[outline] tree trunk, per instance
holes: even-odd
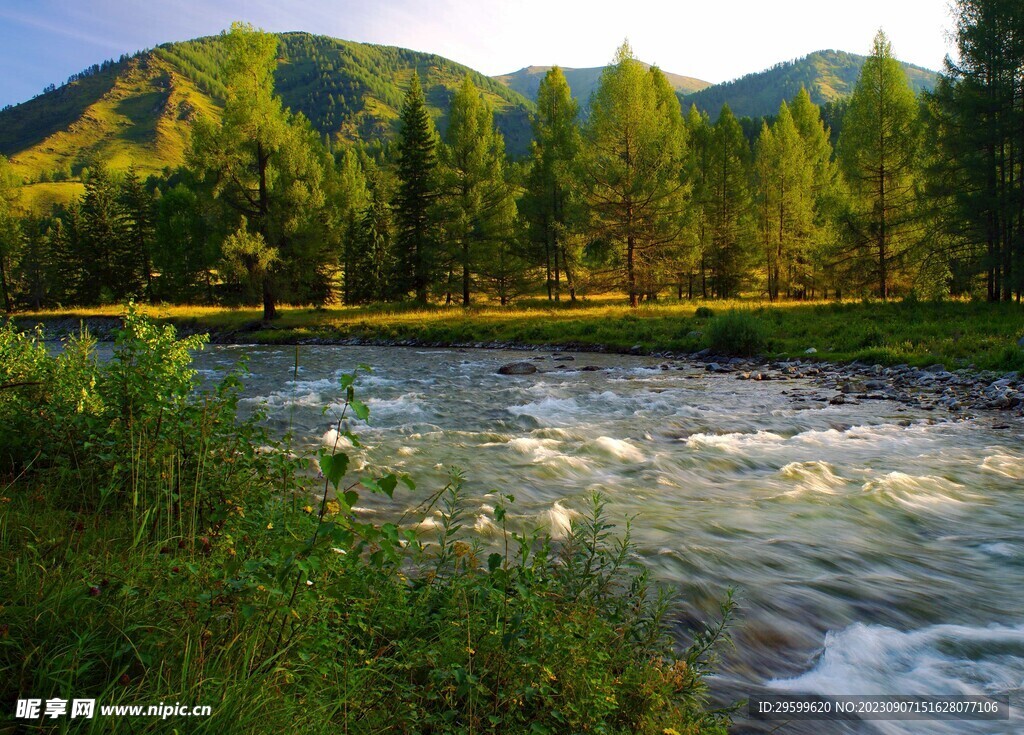
[[[269,274],[265,274],[262,280],[263,302],[263,321],[268,322],[274,320],[277,316],[275,301],[270,282],[271,278]]]
[[[636,285],[636,279],[634,258],[635,244],[635,237],[631,234],[627,236],[627,282],[629,294],[629,302],[631,307],[638,307],[638,297]]]
[[[5,310],[8,314],[12,312],[12,305],[8,288],[6,273],[6,266],[4,257],[0,254],[0,289],[3,297]]]

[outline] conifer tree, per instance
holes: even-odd
[[[437,134],[428,112],[418,74],[414,72],[402,107],[397,145],[398,159],[397,166],[398,188],[394,209],[395,229],[395,244],[400,264],[398,271],[403,277],[401,285],[405,290],[412,290],[418,303],[425,304],[433,273],[436,247],[436,201],[438,193],[437,166]]]
[[[855,251],[874,261],[869,272],[873,278],[879,298],[886,299],[889,295],[895,271],[899,268],[910,248],[915,215],[917,159],[919,147],[917,102],[898,61],[893,57],[891,45],[884,33],[880,30],[874,40],[872,53],[865,63],[850,101],[839,143],[840,159],[851,190],[851,210],[846,224]]]
[[[685,152],[685,133],[678,101],[666,94],[664,76],[655,68],[648,70],[635,59],[628,42],[618,49],[613,64],[605,69],[591,101],[591,111],[583,132],[584,144],[580,158],[580,180],[583,197],[590,210],[598,235],[616,248],[623,266],[625,288],[632,306],[638,305],[641,294],[652,290],[641,282],[664,256],[664,249],[682,238],[686,189],[681,174]]]
[[[814,289],[820,285],[826,298],[829,286],[833,284],[831,256],[836,240],[835,220],[842,205],[842,194],[838,166],[835,160],[830,131],[823,121],[821,111],[811,100],[806,88],[802,86],[789,108],[801,139],[805,159],[811,170],[813,207],[813,216],[806,251],[812,270],[809,280],[814,296]]]
[[[546,274],[546,288],[549,299],[559,300],[563,274],[571,299],[575,301],[575,285],[573,277],[576,258],[569,245],[569,224],[572,192],[571,181],[572,166],[579,150],[579,131],[576,121],[579,110],[562,70],[556,66],[550,69],[540,83],[537,96],[537,112],[532,119],[534,141],[531,153],[531,167],[524,204],[524,213],[529,222],[531,240],[539,243]]]
[[[512,229],[517,212],[512,189],[506,178],[503,136],[495,128],[492,108],[475,87],[467,74],[452,101],[449,125],[446,135],[445,157],[448,201],[448,232],[461,274],[462,304],[467,307],[471,302],[472,277],[475,267],[490,256],[489,250],[509,240],[513,235]]]
[[[723,105],[718,119],[711,129],[710,141],[708,190],[706,207],[710,232],[709,267],[713,271],[712,286],[713,295],[722,298],[734,296],[739,292],[749,258],[752,200],[750,184],[750,149],[742,127],[727,105]]]
[[[287,111],[274,91],[274,71],[277,65],[277,37],[237,22],[223,38],[227,53],[225,73],[227,94],[222,121],[216,122],[202,118],[193,125],[193,142],[188,161],[201,179],[211,182],[213,196],[226,203],[240,224],[233,240],[233,252],[245,254],[241,262],[254,265],[247,279],[251,284],[259,281],[265,320],[275,319],[278,299],[289,286],[298,300],[321,300],[328,296],[325,265],[330,256],[330,243],[319,231],[325,202],[324,180],[329,158],[318,136],[305,118]]]
[[[957,61],[947,58],[946,68],[935,91],[932,110],[932,130],[940,146],[932,161],[930,180],[933,210],[942,224],[946,241],[955,244],[959,252],[949,252],[946,259],[963,261],[966,270],[983,274],[987,298],[992,301],[1024,298],[1024,90],[1024,6],[1016,0],[957,0],[953,7],[956,26]]]
[[[687,298],[693,298],[695,294],[694,278],[699,277],[700,297],[708,298],[708,281],[707,276],[712,246],[711,228],[709,219],[711,171],[712,131],[708,115],[700,111],[692,104],[685,120],[689,144],[684,166],[684,178],[690,183],[691,193],[685,237],[690,246],[690,259],[686,266]],[[680,274],[679,296],[682,297],[682,274]]]
[[[0,155],[0,285],[5,311],[9,312],[13,310],[13,301],[11,292],[10,275],[11,265],[21,240],[21,235],[15,209],[18,193],[18,183],[5,156]]]
[[[761,238],[764,249],[769,300],[776,301],[782,291],[807,290],[809,286],[809,275],[806,271],[808,252],[814,217],[813,173],[802,139],[787,104],[783,101],[775,122],[770,129],[765,122],[757,142],[755,168],[757,175]]]
[[[154,301],[152,257],[154,230],[153,216],[154,202],[152,194],[148,192],[133,165],[130,165],[121,186],[121,199],[125,215],[126,239],[128,247],[133,251],[145,296],[150,301]]]

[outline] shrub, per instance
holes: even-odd
[[[708,307],[702,306],[696,309],[694,313],[695,318],[700,319],[709,319],[713,317],[714,313],[712,309]]]
[[[708,323],[707,332],[709,347],[717,353],[750,356],[756,354],[766,347],[765,329],[761,321],[749,311],[731,310],[724,314],[714,318]]]

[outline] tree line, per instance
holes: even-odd
[[[184,167],[144,182],[133,170],[115,176],[94,165],[82,198],[43,217],[16,211],[17,182],[0,158],[0,285],[6,310],[140,298],[160,302],[263,303],[265,318],[274,318],[278,303],[414,301],[471,304],[483,298],[505,304],[526,293],[559,300],[618,288],[636,305],[661,298],[725,298],[748,294],[775,299],[969,295],[995,300],[1020,299],[1024,282],[1024,8],[1010,0],[960,0],[956,6],[958,62],[948,61],[936,91],[915,96],[883,32],[878,33],[850,100],[822,112],[803,88],[751,137],[726,105],[714,122],[694,107],[685,112],[661,70],[643,66],[623,43],[582,114],[560,69],[551,68],[539,88],[530,156],[510,161],[492,108],[468,76],[451,97],[445,135],[438,135],[416,71],[409,78],[395,140],[382,146],[326,144],[306,118],[285,108],[274,91],[277,39],[241,23],[224,35],[224,112],[220,120],[197,119]]]

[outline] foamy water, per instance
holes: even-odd
[[[414,496],[400,490],[393,505],[368,497],[362,505],[382,517],[404,513],[445,482],[452,466],[464,470],[468,525],[487,544],[501,535],[494,518],[495,491],[516,496],[507,519],[517,530],[541,529],[561,538],[596,490],[606,496],[613,521],[630,518],[638,549],[657,577],[680,593],[679,632],[684,639],[690,622],[710,616],[727,588],[734,587],[742,610],[734,648],[714,686],[734,698],[765,690],[824,694],[1007,693],[1019,700],[1024,678],[1024,425],[1005,417],[962,420],[886,402],[810,407],[794,398],[816,389],[810,381],[741,381],[691,368],[662,370],[657,360],[577,354],[571,370],[499,377],[497,366],[535,354],[388,348],[302,347],[296,376],[294,348],[212,347],[198,356],[200,367],[213,373],[248,352],[253,375],[248,379],[245,406],[266,404],[272,429],[292,432],[311,449],[337,441],[331,418],[344,396],[337,379],[360,362],[375,368],[357,382],[357,394],[371,409],[370,424],[351,423],[365,447],[347,448],[357,466],[389,468],[413,474],[419,489]],[[1024,733],[1024,722],[1008,723],[869,722],[856,733]],[[436,531],[437,516],[431,515],[419,523],[427,538]],[[563,363],[549,356],[535,364],[543,371]],[[781,732],[832,733],[825,725],[807,728]],[[747,722],[739,732],[768,732],[770,728]],[[593,373],[578,370],[588,364],[604,368]]]

